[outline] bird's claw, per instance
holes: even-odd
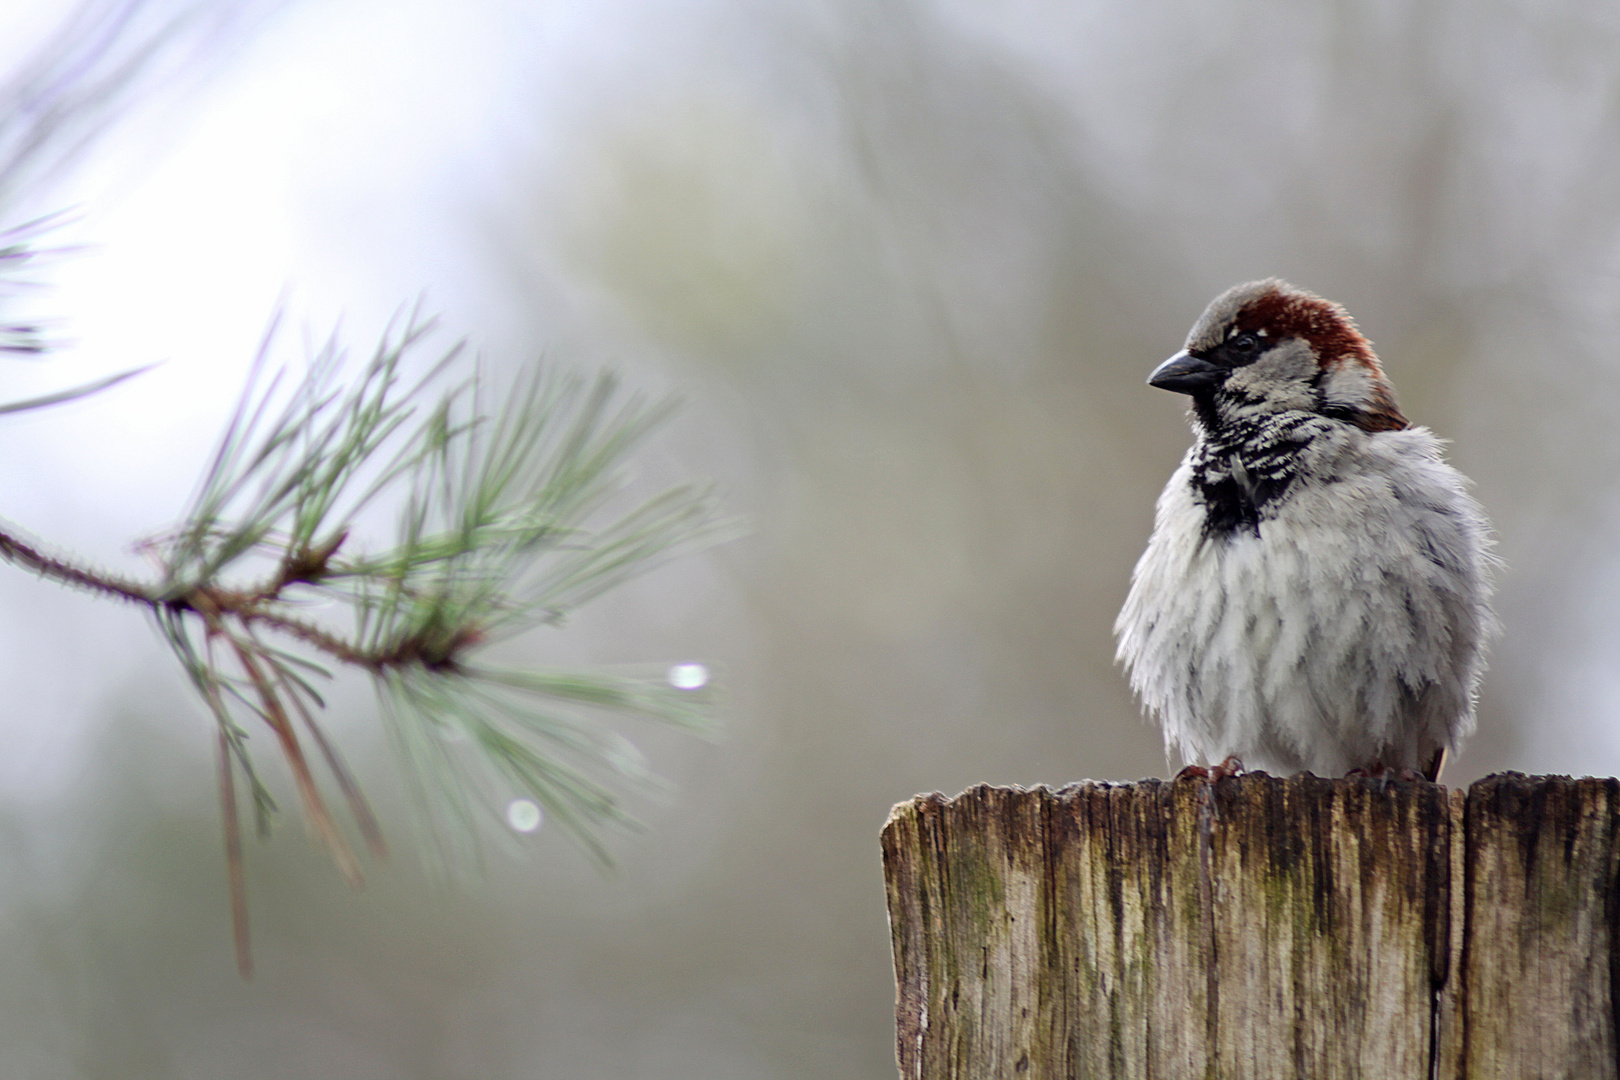
[[[1175,781],[1199,779],[1210,783],[1214,783],[1226,778],[1241,776],[1244,771],[1243,762],[1235,755],[1229,755],[1218,764],[1213,766],[1193,764],[1186,766],[1176,775]]]

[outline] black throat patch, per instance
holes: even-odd
[[[1198,409],[1203,432],[1194,447],[1191,467],[1194,496],[1205,510],[1204,535],[1221,539],[1243,531],[1258,536],[1262,522],[1275,514],[1277,503],[1285,497],[1300,466],[1300,455],[1314,433],[1310,430],[1314,417],[1300,413],[1264,413],[1239,419],[1219,418],[1216,424],[1207,423],[1215,410]]]

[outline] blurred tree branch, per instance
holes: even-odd
[[[285,392],[286,372],[268,374],[268,342],[182,524],[140,546],[159,568],[154,581],[136,581],[56,555],[0,526],[0,557],[59,583],[146,608],[218,723],[222,795],[241,965],[248,967],[236,784],[245,782],[261,833],[276,806],[248,750],[248,727],[266,724],[295,780],[302,810],[347,879],[359,883],[358,863],[320,792],[300,730],[313,742],[374,855],[386,853],[378,822],[318,720],[325,703],[319,687],[337,665],[360,669],[374,679],[395,742],[441,849],[477,829],[475,802],[490,791],[522,791],[601,860],[607,858],[600,827],[628,820],[612,782],[650,779],[633,745],[580,714],[580,707],[649,717],[700,733],[710,729],[705,695],[663,680],[587,671],[513,670],[479,660],[484,647],[542,625],[558,625],[581,604],[680,552],[719,540],[731,531],[707,485],[682,484],[617,512],[628,456],[672,408],[621,392],[613,375],[586,377],[537,367],[501,394],[502,408],[488,410],[476,376],[451,383],[461,350],[451,350],[415,382],[407,382],[401,364],[431,326],[413,317],[386,339],[350,382],[342,351],[331,341]],[[351,540],[359,515],[377,503],[399,505],[392,543],[380,551],[359,550]],[[350,614],[348,630],[309,614],[321,602]],[[104,379],[74,396],[106,388]]]
[[[246,31],[290,0],[80,0],[70,6],[57,28],[34,53],[0,81],[0,203],[11,205],[37,198],[41,189],[66,169],[144,95],[169,83],[201,77],[231,55],[230,45],[243,39]]]
[[[337,341],[328,341],[299,377],[270,363],[274,325],[253,366],[247,388],[178,527],[139,546],[157,568],[152,580],[136,580],[82,564],[0,525],[0,557],[55,582],[146,609],[217,722],[219,778],[239,967],[250,972],[238,784],[246,787],[261,835],[276,807],[248,745],[250,727],[265,725],[292,775],[303,813],[347,879],[359,883],[359,863],[317,782],[312,745],[374,857],[387,853],[379,822],[322,725],[322,685],[341,666],[367,673],[384,705],[387,726],[440,854],[477,834],[478,803],[498,793],[522,793],[600,859],[606,859],[602,828],[627,821],[617,787],[652,780],[634,746],[591,716],[592,711],[639,715],[701,733],[711,727],[702,682],[594,671],[511,669],[482,660],[483,648],[542,625],[557,625],[584,602],[681,552],[717,541],[730,532],[709,486],[689,483],[625,505],[625,465],[642,438],[669,416],[673,405],[623,393],[611,374],[588,377],[537,366],[490,402],[476,371],[466,375],[459,346],[408,378],[431,324],[414,314],[389,331],[367,362],[353,371]],[[268,0],[214,6],[175,0],[87,0],[33,62],[0,87],[0,212],[77,153],[161,58],[182,51],[197,24],[217,31],[219,11],[246,11]],[[0,235],[0,303],[11,295],[38,249],[42,220]],[[98,392],[140,372],[130,371],[56,394],[0,405],[0,413],[43,407]],[[392,508],[397,518],[391,539],[378,551],[356,542],[360,517]],[[48,348],[37,326],[0,324],[0,351],[36,353]]]

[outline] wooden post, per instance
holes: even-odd
[[[952,800],[929,794],[896,806],[882,835],[897,983],[897,1050],[904,1080],[1072,1078],[1464,1080],[1550,1078],[1617,1080],[1616,1006],[1620,1001],[1620,904],[1615,896],[1620,827],[1620,781],[1496,775],[1459,792],[1424,783],[1254,775],[1219,782],[1082,783],[1056,791],[978,787]]]

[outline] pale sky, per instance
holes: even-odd
[[[500,118],[492,102],[503,71],[500,24],[518,5],[474,2],[458,5],[455,20],[431,0],[339,0],[289,7],[200,87],[155,94],[97,146],[50,199],[78,215],[50,239],[84,247],[43,264],[37,276],[49,285],[28,301],[27,310],[50,323],[67,346],[40,360],[0,365],[4,398],[25,397],[158,360],[160,367],[105,394],[0,424],[0,456],[27,464],[0,472],[0,506],[29,532],[102,562],[142,570],[130,544],[176,521],[227,416],[273,311],[285,303],[279,359],[297,362],[307,334],[322,339],[341,319],[344,339],[363,356],[394,312],[423,296],[431,310],[476,308],[488,271],[468,255],[475,200],[466,194],[489,169],[495,131],[468,124],[468,117]],[[142,667],[168,662],[134,613],[100,610],[13,574],[4,587],[15,595],[5,623],[19,623],[0,673],[12,690],[0,710],[0,729],[17,750],[0,765],[0,784],[47,793],[72,772],[75,729],[105,707],[105,695]],[[444,343],[473,330],[447,316]],[[64,666],[92,670],[90,677],[60,678]],[[28,9],[41,26],[50,4]],[[438,72],[423,66],[424,56],[438,57]]]

